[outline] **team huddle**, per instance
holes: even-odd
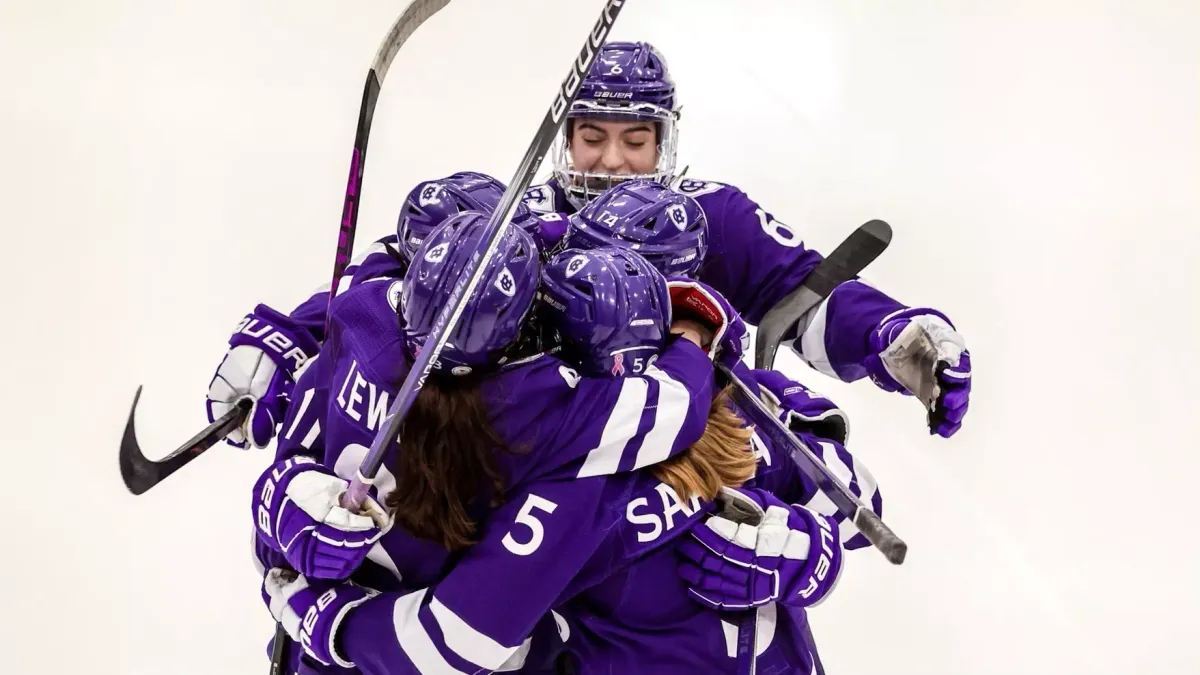
[[[486,175],[467,171],[416,185],[401,207],[396,233],[373,244],[342,276],[326,322],[327,287],[287,314],[259,304],[239,325],[207,393],[210,421],[247,396],[255,402],[245,424],[227,438],[239,447],[277,445],[275,461],[254,484],[251,500],[264,602],[295,642],[288,655],[290,673],[738,673],[737,625],[748,611],[758,613],[753,652],[763,673],[823,673],[806,614],[835,589],[845,552],[868,544],[791,457],[745,422],[713,365],[720,362],[753,385],[785,424],[877,514],[883,506],[875,478],[847,451],[848,421],[836,405],[780,372],[753,369],[742,360],[748,329],[800,284],[823,257],[733,185],[675,178],[678,101],[664,59],[650,44],[605,44],[571,108],[554,156],[554,179],[528,190],[403,423],[360,513],[338,505],[482,237],[506,186]],[[885,390],[907,393],[878,356],[912,323],[937,331],[940,395],[931,432],[948,437],[958,430],[968,406],[971,372],[969,352],[947,316],[932,308],[907,306],[857,279],[840,285],[787,333],[787,344],[816,371],[848,382],[868,378]]]

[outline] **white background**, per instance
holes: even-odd
[[[685,107],[681,154],[692,176],[735,183],[826,253],[859,223],[879,216],[894,225],[895,241],[867,277],[903,301],[949,312],[969,341],[977,377],[967,427],[950,441],[928,437],[918,404],[863,383],[835,384],[787,357],[785,366],[840,402],[853,416],[852,449],[870,464],[886,492],[885,518],[911,546],[908,563],[895,568],[870,549],[852,556],[836,594],[812,616],[830,674],[1200,673],[1195,499],[1200,237],[1200,4],[1186,1],[631,0],[613,37],[652,40],[667,53]],[[288,308],[329,275],[363,76],[401,2],[284,0],[133,1],[9,0],[0,3],[0,217],[3,229],[3,453],[5,460],[0,637],[4,673],[259,673],[270,628],[249,560],[248,488],[269,455],[220,447],[141,498],[126,494],[117,471],[116,449],[135,387],[145,383],[138,433],[150,453],[165,453],[205,425],[202,397],[232,326],[257,301]],[[402,195],[418,180],[471,168],[507,181],[602,2],[595,0],[456,0],[401,50],[383,90],[367,164],[358,248],[391,230]]]

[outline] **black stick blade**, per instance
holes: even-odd
[[[758,323],[755,353],[755,369],[772,369],[780,343],[788,331],[809,311],[832,293],[836,287],[855,278],[888,247],[892,238],[892,228],[883,220],[870,220],[856,229],[809,273],[801,285],[777,303]]]
[[[135,495],[141,495],[193,460],[232,431],[240,426],[252,407],[252,402],[249,398],[240,400],[225,414],[169,455],[158,461],[148,459],[142,451],[136,437],[135,424],[135,415],[142,388],[138,386],[122,439],[119,454],[119,464],[122,478],[128,490]]]

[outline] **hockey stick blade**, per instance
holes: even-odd
[[[524,194],[566,118],[567,113],[578,95],[581,85],[621,10],[626,0],[606,0],[604,7],[566,77],[559,86],[554,98],[513,177],[488,221],[478,247],[473,253],[471,261],[452,287],[445,306],[434,321],[427,337],[388,411],[388,421],[375,437],[353,480],[343,496],[341,506],[356,513],[367,495],[369,489],[419,392],[423,387],[450,334],[464,311],[490,260],[497,250],[506,227],[512,220]]]
[[[142,389],[139,385],[132,405],[120,446],[119,457],[120,472],[127,489],[135,495],[141,495],[196,458],[243,423],[253,404],[249,398],[240,399],[230,410],[169,455],[160,460],[149,460],[142,451],[136,437],[135,426],[135,414]]]
[[[329,335],[332,304],[337,294],[341,279],[352,258],[369,139],[375,110],[383,82],[397,53],[421,25],[448,4],[450,0],[412,0],[394,22],[377,50],[365,79],[357,123],[349,173],[344,198],[334,265],[326,307],[324,335]],[[287,634],[279,624],[276,635],[276,647],[272,656],[270,672],[274,675],[282,675],[289,642]]]
[[[889,246],[892,236],[891,226],[883,220],[871,220],[858,228],[817,265],[807,276],[802,284],[766,313],[757,328],[755,354],[755,369],[772,369],[780,343],[786,333],[801,317],[831,294],[836,287],[855,278]]]
[[[829,498],[840,512],[893,564],[902,564],[906,556],[907,545],[823,463],[807,445],[795,436],[788,427],[771,412],[753,390],[725,365],[718,363],[716,368],[725,381],[733,386],[733,397],[738,406],[756,430],[765,434],[770,438],[776,448],[786,449],[798,466]]]

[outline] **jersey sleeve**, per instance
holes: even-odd
[[[404,267],[397,255],[398,236],[394,234],[378,240],[351,261],[339,281],[337,295],[365,281],[381,278],[399,278],[403,276]],[[330,284],[326,283],[313,291],[309,297],[292,311],[289,317],[310,333],[320,344],[325,338],[325,317],[329,298]]]
[[[714,392],[714,374],[712,362],[700,348],[685,339],[674,339],[641,374],[618,378],[580,377],[564,365],[558,369],[571,388],[567,391],[560,385],[557,395],[548,392],[545,396],[556,396],[561,403],[552,405],[563,424],[553,430],[543,429],[540,445],[554,448],[556,458],[543,464],[557,468],[557,473],[542,473],[543,478],[583,478],[636,470],[665,460],[683,451],[702,437]]]
[[[298,455],[305,455],[319,460],[324,456],[325,447],[322,422],[329,403],[330,356],[322,358],[323,350],[304,364],[290,395],[290,402],[281,425],[276,448],[276,462]]]
[[[833,517],[839,524],[843,543],[848,550],[870,545],[865,537],[839,512],[834,504],[816,484],[801,468],[796,456],[800,451],[768,445],[757,433],[751,443],[756,446],[758,465],[753,485],[768,491],[786,502],[805,506],[827,516]],[[840,480],[876,514],[882,516],[882,497],[877,481],[863,462],[851,454],[842,443],[816,434],[801,421],[793,420],[791,430]],[[764,372],[741,367],[739,374],[747,383],[758,385],[757,377]],[[803,387],[800,383],[788,378],[794,386]],[[772,372],[777,375],[784,375],[778,371]]]
[[[490,515],[478,543],[470,547],[438,584],[409,593],[384,593],[366,602],[348,614],[338,634],[339,651],[365,675],[406,675],[419,673],[464,674],[519,668],[532,647],[530,636],[539,622],[572,593],[572,581],[594,556],[615,527],[604,499],[605,477],[592,479],[537,483]]]
[[[705,211],[709,224],[710,248],[698,277],[722,293],[750,324],[757,325],[765,314],[802,283],[807,276],[825,257],[805,245],[801,232],[796,228],[780,221],[740,190],[723,184],[705,183],[690,186],[685,180],[678,189],[688,195],[689,187]],[[839,285],[824,302],[799,319],[799,332],[787,342],[811,367],[822,373],[849,382],[867,376],[863,364],[869,354],[869,334],[885,316],[906,306],[858,279]]]
[[[866,547],[870,543],[845,516],[841,514],[833,502],[800,467],[797,459],[790,449],[771,447],[759,460],[760,474],[755,480],[755,486],[766,490],[788,503],[798,504],[835,519],[838,524],[843,545],[848,550]],[[808,446],[822,463],[875,513],[882,516],[883,500],[877,481],[864,464],[856,458],[840,443],[805,433],[797,433],[798,438]]]

